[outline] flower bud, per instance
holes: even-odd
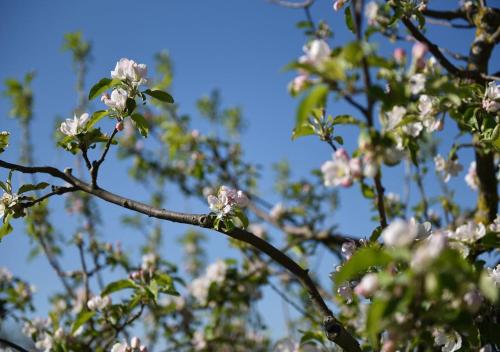
[[[406,53],[404,49],[399,47],[394,50],[393,56],[395,60],[398,64],[403,64],[406,59]]]
[[[377,274],[373,273],[369,273],[364,276],[359,284],[355,287],[354,292],[359,295],[361,295],[367,298],[372,296],[379,287],[378,277]]]
[[[139,338],[135,336],[131,339],[130,345],[131,347],[135,349],[135,348],[139,348],[141,346],[141,342]]]
[[[118,131],[122,131],[124,129],[124,125],[123,121],[120,121],[116,123],[115,128]]]

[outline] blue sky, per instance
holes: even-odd
[[[73,157],[55,149],[51,137],[56,116],[67,117],[76,104],[75,79],[69,54],[60,52],[63,36],[67,32],[79,30],[93,43],[93,56],[86,82],[87,89],[100,78],[109,76],[109,72],[121,57],[127,57],[153,67],[154,54],[164,49],[168,50],[173,60],[175,77],[172,93],[182,112],[196,117],[195,100],[215,88],[221,89],[224,104],[241,106],[249,125],[241,140],[248,159],[264,166],[261,190],[272,203],[280,200],[273,194],[271,164],[285,158],[292,166],[294,178],[305,175],[332,156],[328,146],[313,138],[304,138],[294,142],[290,139],[297,101],[288,95],[286,87],[295,74],[281,70],[286,64],[300,55],[306,37],[294,25],[305,18],[302,11],[285,9],[263,0],[161,1],[54,1],[1,2],[0,7],[0,45],[2,52],[0,83],[8,77],[22,78],[27,71],[36,70],[37,74],[32,86],[35,96],[33,130],[36,142],[35,159],[38,164],[49,164],[62,168],[74,165]],[[54,275],[43,257],[26,263],[30,244],[23,232],[23,224],[18,220],[15,231],[0,243],[0,266],[7,266],[17,275],[23,276],[38,287],[37,302],[44,312],[44,299],[53,289]],[[341,191],[341,208],[331,217],[345,233],[367,236],[375,226],[370,220],[370,206],[359,194],[357,187]],[[138,199],[147,199],[143,189],[134,187],[126,176],[126,165],[112,157],[103,167],[101,184],[114,192]],[[136,233],[121,227],[118,220],[125,210],[98,201],[106,225],[101,230],[102,236],[111,242],[120,239],[126,249],[133,249],[141,240]],[[330,0],[318,0],[312,11],[314,19],[326,18],[335,34],[331,44],[338,45],[352,39],[352,35],[344,29],[342,14],[333,13]],[[429,32],[437,43],[467,54],[473,34],[471,30],[452,33],[446,28],[438,27]],[[9,103],[3,96],[0,100],[0,129],[12,132],[11,147],[1,158],[15,162],[18,157],[20,138],[16,122],[7,117]],[[275,336],[281,336],[284,330],[282,309],[277,296],[270,291],[266,291],[265,299],[258,305],[268,312],[267,319]],[[169,238],[163,251],[167,260],[179,262],[180,258],[174,242],[186,227],[166,223],[162,227]],[[54,223],[60,224],[60,233],[68,238],[77,221],[63,212],[63,200],[52,201]],[[450,183],[460,204],[474,205],[475,195],[463,182],[465,171]],[[188,201],[174,193],[169,195],[167,207],[181,211],[207,211],[205,205],[195,201]],[[403,168],[398,167],[384,171],[384,183],[388,191],[402,194]],[[236,254],[227,247],[225,238],[211,232],[209,250],[211,259]],[[447,119],[447,128],[440,135],[444,148],[449,147],[456,134],[453,121]],[[345,130],[346,149],[352,151],[358,141],[352,130]],[[331,114],[354,112],[341,101],[331,104]],[[326,255],[320,265],[324,278],[336,263]],[[438,191],[436,179],[432,176],[425,179],[430,193]],[[462,151],[460,156],[466,170],[471,158],[470,151]],[[390,53],[396,45],[385,42],[379,46],[382,52]],[[193,126],[203,131],[207,125],[195,117]],[[439,6],[454,5],[455,1],[435,1]],[[69,267],[77,265],[68,255],[64,261]],[[100,102],[95,102],[91,110],[101,109]],[[413,201],[417,199],[414,186],[412,192]],[[0,169],[0,177],[5,178],[6,172]],[[498,50],[494,54],[498,62]]]

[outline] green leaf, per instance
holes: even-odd
[[[131,115],[135,109],[137,105],[135,99],[129,98],[127,98],[126,103],[126,109],[128,114]]]
[[[378,334],[381,330],[383,326],[382,323],[382,319],[388,303],[385,299],[375,298],[369,307],[367,315],[366,326],[368,334],[372,347],[378,347]]]
[[[341,267],[340,271],[336,272],[334,276],[334,280],[337,285],[350,280],[365,273],[369,267],[376,266],[384,266],[391,262],[391,257],[386,252],[379,248],[371,247],[365,247],[356,251],[350,259]]]
[[[334,139],[338,144],[343,145],[344,143],[344,141],[342,137],[340,136],[337,136],[333,137],[333,141]]]
[[[40,182],[42,183],[34,184],[25,184],[20,187],[17,193],[20,194],[25,193],[30,191],[41,190],[42,190],[49,186],[49,184],[45,182]]]
[[[5,131],[1,131],[3,132],[0,132],[0,153],[2,153],[8,146],[10,133]]]
[[[121,279],[123,280],[114,281],[107,285],[101,293],[102,296],[108,295],[114,292],[115,292],[126,289],[134,289],[137,287],[135,283],[129,279]]]
[[[146,94],[154,98],[163,102],[170,103],[174,103],[174,100],[172,96],[166,92],[161,90],[152,90],[148,89],[142,92],[142,93]]]
[[[345,9],[344,13],[345,17],[345,21],[348,28],[352,33],[355,33],[354,23],[352,14],[348,5]]]
[[[338,115],[333,119],[332,124],[335,125],[342,124],[347,125],[351,124],[352,125],[359,125],[360,123],[360,121],[350,115]]]
[[[89,100],[91,100],[98,96],[105,91],[121,83],[121,81],[119,80],[107,78],[103,78],[92,87],[89,93]]]
[[[93,317],[96,313],[97,312],[92,311],[88,311],[82,310],[77,316],[71,327],[71,333],[74,334],[77,329],[84,324]]]
[[[147,137],[148,135],[148,131],[149,131],[146,119],[141,114],[137,113],[131,115],[131,119],[133,120],[136,126],[139,130],[142,136]]]
[[[91,117],[86,126],[87,131],[89,129],[90,129],[98,122],[104,117],[108,115],[110,113],[106,110],[101,110],[94,112]]]
[[[298,109],[296,117],[296,128],[302,126],[306,124],[307,120],[313,109],[325,106],[328,93],[328,87],[325,85],[318,85],[313,87],[300,103]]]
[[[375,198],[375,193],[373,189],[373,187],[366,185],[368,184],[362,183],[361,184],[361,189],[362,193],[365,198],[371,199]]]
[[[10,224],[10,219],[12,215],[10,214],[6,216],[3,221],[4,221],[3,225],[0,228],[0,241],[7,235],[11,232],[12,232],[13,228]]]
[[[314,129],[309,124],[305,124],[294,129],[292,133],[292,141],[300,137],[302,137],[315,134]]]

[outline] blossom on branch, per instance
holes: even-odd
[[[240,190],[235,190],[230,188],[226,186],[221,186],[218,192],[217,196],[211,195],[208,196],[207,199],[210,209],[214,212],[220,217],[230,214],[236,210],[248,206],[249,201],[245,194]]]
[[[450,159],[446,160],[439,154],[435,156],[434,160],[436,171],[440,173],[443,179],[443,181],[447,183],[450,180],[451,176],[457,176],[459,172],[463,171],[463,166],[459,163],[457,159]]]
[[[147,66],[144,64],[138,64],[134,61],[126,58],[121,58],[117,63],[114,70],[111,73],[111,77],[115,79],[119,79],[131,84],[135,88],[142,84],[145,84],[147,81]]]
[[[89,119],[89,115],[88,113],[84,113],[78,117],[75,114],[73,119],[66,119],[65,122],[61,123],[60,127],[60,131],[64,134],[68,136],[75,136],[85,131],[85,127]]]

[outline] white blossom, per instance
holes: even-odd
[[[498,85],[493,81],[488,83],[488,87],[486,88],[484,97],[483,98],[482,105],[485,110],[489,112],[495,113],[500,111],[500,85]]]
[[[387,116],[387,121],[386,128],[387,130],[391,130],[395,128],[402,120],[407,111],[405,107],[399,106],[394,106],[391,111],[386,114]]]
[[[444,181],[444,182],[448,182],[452,176],[457,176],[459,172],[463,171],[463,166],[459,163],[457,159],[450,159],[446,160],[439,154],[435,156],[434,160],[436,171],[440,173]]]
[[[456,351],[460,349],[462,345],[462,340],[461,336],[457,332],[453,330],[450,332],[446,332],[442,329],[434,329],[433,334],[434,338],[434,342],[436,346],[442,346],[441,351],[444,352],[452,352]]]
[[[111,298],[108,296],[100,297],[102,296],[98,295],[93,297],[87,302],[87,305],[88,309],[94,311],[98,310],[102,310],[104,309],[111,304]]]
[[[330,56],[331,50],[328,44],[325,40],[321,39],[315,39],[305,46],[303,48],[305,55],[300,58],[299,61],[310,64],[319,68],[328,58]]]
[[[217,260],[217,261],[208,266],[206,270],[204,275],[193,280],[189,286],[189,292],[200,304],[205,305],[207,302],[209,290],[212,283],[215,283],[219,285],[223,283],[225,279],[227,270],[227,264],[221,260]]]
[[[288,87],[289,91],[293,94],[297,94],[303,90],[307,85],[309,81],[309,76],[306,74],[300,74],[294,78],[290,83]]]
[[[407,222],[401,219],[396,219],[386,228],[384,230],[381,235],[383,239],[385,244],[389,246],[399,247],[403,247],[408,245],[412,243],[417,236],[422,235],[430,231],[430,224],[424,224],[422,225],[417,223],[413,220],[409,222]]]
[[[121,58],[117,63],[114,70],[111,73],[111,77],[115,79],[120,79],[132,84],[133,87],[138,87],[138,86],[147,82],[147,66],[144,64],[138,64],[134,61],[126,58]]]
[[[365,275],[364,275],[359,284],[354,288],[354,292],[358,295],[360,295],[368,298],[372,296],[379,287],[379,282],[377,274],[373,273],[369,273]]]
[[[379,6],[375,1],[371,1],[366,5],[365,10],[365,17],[366,17],[369,24],[372,25],[376,24],[377,20],[377,16],[379,8]]]
[[[154,268],[156,264],[158,258],[157,258],[156,254],[152,253],[147,253],[142,256],[142,261],[141,268],[144,270],[149,270]]]
[[[323,174],[324,185],[328,187],[334,187],[339,186],[348,187],[352,185],[353,181],[351,170],[351,166],[348,154],[344,149],[338,149],[333,156],[333,160],[328,160],[321,166],[321,170]]]
[[[80,133],[84,132],[86,124],[89,119],[89,115],[88,113],[84,113],[79,117],[78,118],[75,114],[73,119],[66,119],[65,122],[61,123],[60,127],[60,131],[64,134],[70,136],[75,136]]]
[[[4,267],[0,267],[0,283],[4,282],[8,283],[12,281],[13,276],[11,272],[6,268]]]
[[[423,94],[424,95],[420,95],[419,100],[417,107],[419,111],[423,126],[428,130],[426,131],[433,132],[442,129],[442,124],[441,120],[437,120],[435,117],[435,111],[434,107],[436,103],[436,99],[427,95]]]
[[[486,232],[485,226],[481,223],[476,223],[472,221],[467,222],[469,223],[460,226],[453,232],[449,232],[449,237],[455,240],[461,241],[467,243],[473,243],[485,236]]]
[[[481,352],[495,352],[495,351],[492,346],[491,344],[488,344],[484,346],[478,351]]]
[[[225,186],[221,186],[218,192],[218,196],[210,195],[207,198],[208,203],[211,210],[218,214],[218,216],[223,216],[229,214],[236,208],[240,208],[244,207],[248,205],[249,201],[245,194],[240,190],[235,190]]]
[[[112,91],[111,95],[110,97],[107,93],[102,95],[101,100],[102,102],[112,109],[118,112],[119,113],[123,113],[126,109],[126,103],[128,96],[128,95],[127,91],[122,88],[117,88]]]
[[[169,295],[167,296],[163,296],[160,300],[160,305],[165,306],[174,306],[176,310],[181,310],[185,307],[186,301],[183,296],[173,296]]]
[[[418,137],[420,133],[423,129],[424,128],[422,123],[418,121],[414,122],[411,122],[404,125],[402,127],[403,132],[408,135],[414,137]]]
[[[477,174],[476,162],[472,161],[470,165],[467,173],[465,177],[465,180],[468,186],[472,189],[476,191],[478,190],[479,184],[479,180]]]
[[[463,298],[464,301],[468,310],[472,313],[476,313],[478,311],[482,304],[484,300],[484,298],[481,294],[477,289],[475,289],[466,293]]]
[[[411,266],[415,271],[420,272],[424,271],[441,253],[446,247],[448,242],[446,234],[440,233],[436,233],[431,235],[420,243],[411,260]]]
[[[9,208],[13,207],[14,206],[18,203],[19,196],[15,193],[3,193],[2,197],[0,197],[0,218],[3,218],[6,214]]]
[[[130,351],[130,347],[127,342],[122,342],[120,343],[116,343],[112,346],[111,351],[112,352],[125,352]]]
[[[37,318],[31,319],[31,320],[24,323],[22,329],[22,333],[27,336],[30,337],[35,334],[41,332],[49,326],[49,322],[48,319],[36,317]]]
[[[409,83],[410,85],[410,90],[413,95],[416,95],[423,91],[425,88],[426,79],[425,75],[421,73],[417,73],[410,77]]]
[[[35,342],[35,347],[40,350],[43,350],[44,352],[48,352],[52,351],[53,347],[54,341],[51,335],[45,333],[41,336],[43,337]]]

